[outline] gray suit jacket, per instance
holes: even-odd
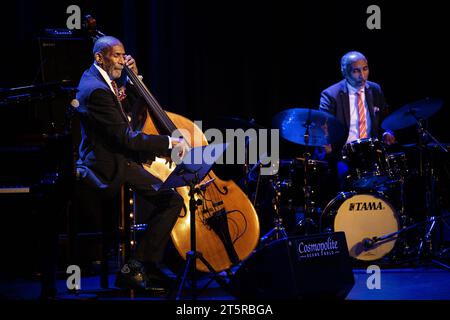
[[[321,94],[319,110],[327,112],[335,116],[344,127],[346,132],[345,139],[346,140],[348,136],[350,123],[350,116],[349,95],[346,80],[343,80],[325,89]],[[371,123],[371,128],[370,137],[375,138],[381,138],[381,123],[388,113],[388,107],[385,101],[384,95],[379,85],[373,82],[367,81],[365,89],[366,99],[370,115]],[[346,142],[344,141],[338,145],[342,145]]]

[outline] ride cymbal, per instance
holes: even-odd
[[[415,125],[420,120],[425,120],[429,118],[434,114],[442,107],[443,101],[440,99],[433,99],[428,98],[408,104],[395,111],[391,114],[383,121],[382,126],[383,130],[396,130],[406,128]]]

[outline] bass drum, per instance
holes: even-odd
[[[394,207],[382,196],[378,194],[359,194],[355,192],[341,193],[327,204],[323,212],[320,221],[320,226],[323,231],[344,231],[350,256],[358,260],[369,261],[377,260],[383,257],[392,251],[397,240],[397,236],[386,238],[385,240],[373,243],[371,240],[375,237],[381,237],[399,231],[400,225],[400,220]]]

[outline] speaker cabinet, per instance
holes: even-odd
[[[307,236],[293,237],[278,240],[256,251],[245,260],[238,269],[229,284],[231,293],[238,299],[344,299],[355,284],[344,232],[335,232]]]
[[[38,40],[40,51],[42,82],[56,82],[65,80],[66,85],[77,86],[80,79],[84,71],[89,68],[93,61],[92,46],[93,48],[92,40],[88,38],[75,38],[53,37],[40,37]]]

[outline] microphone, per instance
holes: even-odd
[[[76,99],[72,99],[70,103],[70,107],[67,107],[66,110],[63,127],[65,132],[66,133],[70,132],[72,128],[72,119],[75,117],[76,111],[74,110],[78,108],[80,104],[78,100]]]
[[[203,183],[198,185],[198,188],[203,191],[205,191],[208,186],[216,179],[214,178],[211,179]]]
[[[365,249],[367,250],[374,247],[375,243],[378,241],[377,237],[373,237],[372,239],[367,238],[363,239],[362,244],[364,248]]]
[[[181,168],[177,174],[179,176],[185,175],[187,173],[191,174],[195,174],[201,169],[197,170],[192,170],[184,167],[182,168]]]
[[[80,104],[78,100],[76,99],[72,99],[72,102],[71,100],[70,105],[74,108],[78,108]]]

